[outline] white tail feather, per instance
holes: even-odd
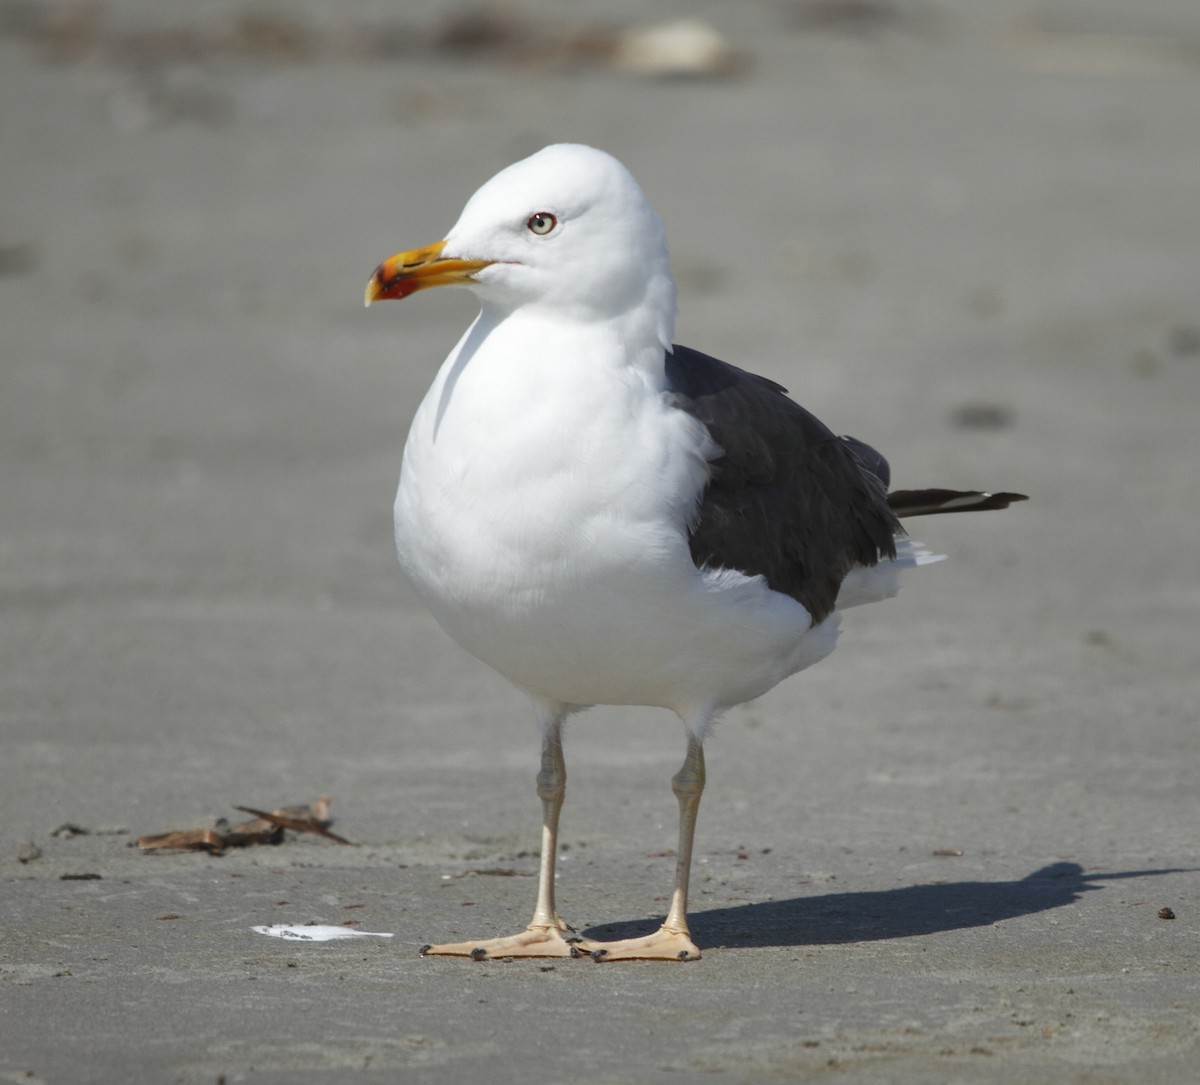
[[[934,564],[946,559],[947,555],[935,553],[925,548],[923,543],[906,537],[896,539],[897,554],[895,559],[882,562],[872,567],[857,567],[850,572],[842,583],[835,607],[840,610],[893,597],[899,590],[899,570]]]

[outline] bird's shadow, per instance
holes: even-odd
[[[1038,869],[1020,880],[995,882],[968,881],[916,885],[888,890],[824,894],[689,912],[692,933],[701,944],[735,948],[838,944],[909,937],[983,926],[1068,905],[1110,881],[1186,872],[1181,868],[1086,874],[1080,864],[1060,862]],[[649,934],[659,924],[652,920],[625,920],[590,928],[585,936],[604,941]]]

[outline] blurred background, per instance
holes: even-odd
[[[521,775],[533,744],[518,697],[442,638],[401,581],[391,552],[390,503],[408,419],[442,357],[475,311],[466,294],[446,291],[363,312],[362,285],[383,256],[440,238],[472,191],[499,168],[551,141],[583,141],[612,150],[638,176],[666,223],[681,292],[678,340],[775,378],[834,427],[876,443],[892,459],[895,484],[1021,489],[1034,500],[1002,516],[921,523],[927,541],[955,557],[890,607],[854,616],[851,650],[764,702],[768,716],[813,703],[830,730],[856,718],[925,719],[932,689],[950,688],[1006,725],[994,738],[1018,764],[1036,735],[1050,763],[1067,764],[1084,740],[1112,754],[1088,771],[1122,776],[1124,751],[1142,742],[1168,777],[1195,745],[1197,404],[1200,397],[1200,12],[1192,0],[780,0],[741,2],[300,3],[7,0],[0,5],[0,590],[7,803],[62,807],[112,821],[115,803],[207,808],[206,772],[227,787],[295,778],[302,792],[333,777],[380,812],[394,805],[393,775],[412,758],[458,765],[460,746],[498,725]],[[469,822],[528,805],[524,790],[499,788],[493,806],[461,813]],[[677,760],[673,731],[650,759]],[[590,755],[617,757],[599,736]]]

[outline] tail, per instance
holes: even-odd
[[[992,493],[931,488],[919,490],[902,490],[888,493],[887,500],[892,511],[900,518],[924,515],[1002,509],[1015,502],[1027,500],[1027,495],[1015,493]]]
[[[944,561],[945,556],[925,549],[923,544],[900,534],[896,540],[896,557],[869,567],[855,566],[842,582],[836,605],[839,610],[864,603],[873,602],[895,595],[899,585],[898,570]],[[973,491],[955,491],[937,488],[891,492],[887,495],[888,505],[898,517],[1006,508],[1013,502],[1027,500],[1026,495],[1011,493],[989,493]]]
[[[992,493],[931,488],[930,489],[894,491],[887,494],[888,504],[897,517],[901,517],[1006,508],[1014,502],[1028,500],[1027,495],[1012,493]],[[876,449],[846,434],[841,439],[863,471],[876,479],[886,488],[890,483],[890,467],[887,461]]]

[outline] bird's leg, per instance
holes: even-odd
[[[699,959],[701,953],[691,939],[687,921],[688,888],[695,827],[699,804],[705,782],[705,767],[702,743],[689,732],[687,754],[682,767],[672,780],[672,789],[678,800],[680,809],[679,842],[676,858],[675,884],[669,911],[660,929],[651,935],[610,942],[582,940],[577,947],[599,961],[634,959],[677,960],[683,961]]]
[[[426,946],[422,948],[422,955],[468,956],[476,960],[501,957],[562,957],[579,955],[563,933],[573,931],[557,914],[554,902],[558,823],[565,793],[566,772],[561,739],[562,716],[544,724],[540,770],[537,777],[537,788],[543,811],[542,843],[537,900],[532,920],[526,930],[515,935],[485,940]]]
[[[537,779],[537,792],[542,803],[543,815],[542,842],[539,869],[538,895],[530,928],[553,928],[559,931],[573,930],[558,915],[555,905],[555,875],[559,818],[565,795],[566,772],[559,725],[543,742],[541,765]]]

